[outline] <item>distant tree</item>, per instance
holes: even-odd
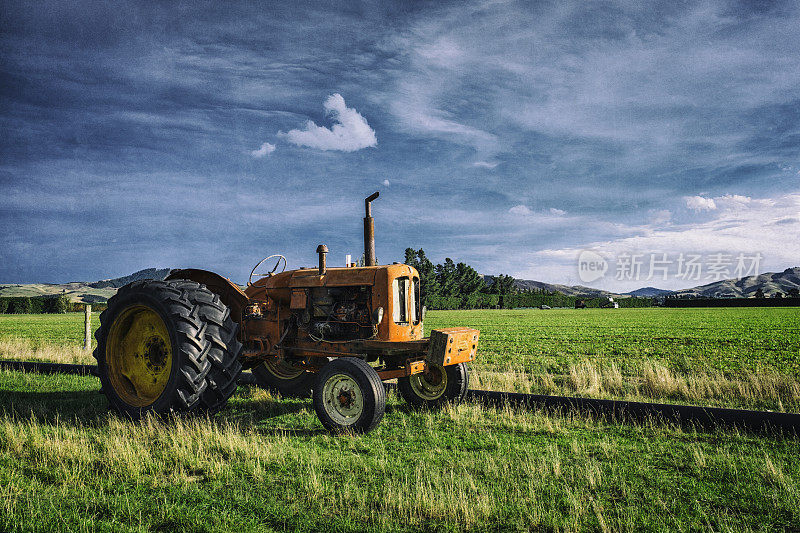
[[[13,314],[27,314],[32,312],[32,303],[30,297],[22,297],[20,298],[16,298],[13,302]]]
[[[447,297],[457,295],[459,291],[457,286],[456,277],[456,265],[450,258],[446,258],[444,263],[435,265],[435,274],[440,287],[440,296]]]
[[[61,294],[55,298],[51,308],[51,313],[66,313],[70,310],[71,304],[69,298],[64,294]]]
[[[471,295],[484,289],[485,285],[484,279],[476,270],[462,262],[456,265],[456,282],[458,289],[458,293],[462,296],[466,296]]]
[[[420,289],[422,302],[426,305],[440,295],[440,286],[436,274],[435,267],[431,261],[427,258],[423,249],[415,250],[408,248],[405,251],[405,264],[412,266],[417,270],[420,276]]]
[[[499,295],[499,304],[501,308],[504,307],[506,296],[514,293],[514,282],[515,280],[512,276],[501,274],[492,278],[492,285],[488,289],[489,293]]]
[[[783,293],[779,291],[773,295],[773,298],[783,298]]]
[[[8,300],[4,298],[0,298],[0,314],[3,314],[7,312],[9,304]]]
[[[420,274],[422,300],[433,309],[473,308],[497,305],[496,298],[486,296],[486,284],[482,276],[470,266],[464,263],[456,263],[450,258],[446,258],[444,263],[435,265],[426,257],[424,251],[407,248],[405,252],[405,263],[415,267]]]
[[[758,288],[754,295],[755,297],[760,299],[765,298],[765,296],[763,290],[760,288]]]
[[[789,297],[791,297],[795,298],[800,297],[800,289],[796,288],[792,288],[787,293]]]
[[[489,289],[489,293],[502,295],[511,294],[513,291],[515,279],[512,276],[501,274],[492,278],[492,284]]]

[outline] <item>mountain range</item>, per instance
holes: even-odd
[[[768,297],[780,292],[785,294],[794,289],[800,289],[800,267],[793,267],[777,273],[767,273],[735,279],[722,280],[691,288],[675,291],[671,291],[650,287],[645,287],[625,293],[619,293],[578,285],[572,286],[520,279],[514,280],[514,286],[520,290],[542,290],[589,298],[606,297],[652,297],[669,295],[678,297],[707,298],[753,297],[759,289]],[[86,303],[102,303],[115,293],[118,288],[128,283],[141,279],[164,279],[171,270],[167,268],[162,269],[148,268],[123,277],[90,282],[72,282],[61,284],[0,284],[0,297],[30,297],[66,294],[72,301]],[[493,276],[483,276],[487,283],[491,284]]]
[[[722,280],[690,288],[673,291],[651,287],[646,287],[623,293],[617,293],[579,285],[572,286],[529,280],[515,279],[514,286],[520,290],[543,290],[553,292],[558,292],[571,296],[581,296],[589,298],[604,297],[654,297],[672,295],[677,297],[714,298],[753,297],[759,288],[767,297],[779,292],[786,294],[792,289],[800,288],[800,267],[793,267],[777,273],[766,273],[754,276]],[[483,276],[490,285],[492,276]]]
[[[780,292],[785,294],[794,289],[800,290],[800,267],[792,267],[778,273],[765,273],[755,276],[723,280],[692,288],[675,291],[672,294],[678,297],[714,298],[753,297],[759,289],[768,297]]]

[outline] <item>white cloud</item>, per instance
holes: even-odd
[[[663,225],[667,224],[671,221],[672,215],[671,211],[665,209],[663,210],[652,210],[649,212],[650,216],[650,223],[656,225]]]
[[[304,129],[295,129],[285,133],[280,131],[279,135],[286,138],[292,144],[325,150],[332,150],[350,152],[377,145],[377,139],[374,131],[368,124],[365,118],[353,108],[347,108],[342,96],[337,93],[328,97],[324,104],[325,112],[335,121],[331,129],[320,126],[311,121],[307,122]]]
[[[688,196],[684,198],[688,208],[696,211],[713,210],[717,209],[715,201],[711,198],[707,198],[700,196]]]
[[[739,254],[762,254],[761,272],[780,270],[798,263],[796,247],[789,246],[800,229],[800,192],[774,198],[751,199],[744,201],[742,196],[735,200],[738,204],[717,208],[711,220],[694,224],[673,224],[658,229],[650,225],[628,227],[635,235],[604,241],[587,242],[575,247],[543,250],[527,254],[526,260],[536,267],[520,272],[515,272],[516,277],[527,279],[543,279],[550,282],[575,283],[576,256],[584,249],[598,250],[611,261],[623,254],[643,254],[644,260],[649,260],[650,254],[666,254],[674,261],[679,255],[724,253],[734,258]],[[658,281],[666,288],[679,288],[699,285],[710,282],[704,273],[700,280],[686,280],[675,277],[673,263],[668,281]],[[613,273],[594,285],[608,288],[628,290],[642,285],[643,278],[629,282],[615,280]],[[726,194],[726,201],[733,202],[732,196]],[[643,273],[649,265],[643,265]]]
[[[389,185],[390,187],[390,181],[387,179],[386,178],[383,182],[383,185],[388,187]]]
[[[515,215],[527,216],[532,214],[532,211],[526,206],[521,204],[511,207],[508,212]]]
[[[715,197],[714,200],[719,207],[731,209],[740,209],[747,206],[753,201],[751,197],[739,195],[732,195],[728,194],[720,197]]]
[[[476,167],[482,168],[493,169],[497,167],[498,166],[498,162],[488,161],[478,161],[473,163],[473,166]]]
[[[272,153],[276,150],[276,146],[268,142],[264,142],[259,149],[250,152],[251,156],[255,158],[262,158]]]
[[[553,215],[558,216],[564,216],[566,213],[566,211],[560,209],[554,208],[550,208],[549,212]]]

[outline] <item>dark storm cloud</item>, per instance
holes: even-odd
[[[406,246],[425,247],[436,260],[450,254],[488,272],[504,271],[535,276],[537,263],[559,254],[549,252],[534,259],[525,254],[627,239],[660,229],[698,231],[723,209],[699,213],[686,208],[684,196],[781,198],[800,189],[800,43],[798,12],[792,3],[670,2],[648,6],[613,2],[569,3],[364,3],[355,7],[310,3],[4,3],[0,52],[0,282],[58,281],[107,277],[150,266],[207,266],[241,281],[260,254],[286,252],[294,266],[311,262],[317,242],[325,241],[337,256],[360,253],[359,220],[362,197],[379,187],[383,193],[376,207],[380,260],[398,260]],[[295,145],[277,133],[334,126],[322,103],[336,93],[365,120],[377,140],[324,145],[354,148],[347,152]],[[792,233],[795,222],[780,222],[767,231]],[[266,142],[276,149],[252,156]]]

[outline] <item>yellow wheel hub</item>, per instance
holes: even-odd
[[[108,367],[111,385],[118,396],[129,405],[137,407],[149,406],[157,400],[163,392],[169,380],[173,362],[171,341],[166,325],[158,313],[144,305],[134,305],[122,311],[111,326],[106,345],[106,363]]]

